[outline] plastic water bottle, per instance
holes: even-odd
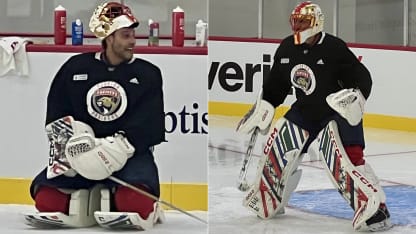
[[[185,24],[184,19],[184,10],[177,6],[174,10],[173,8],[172,17],[172,45],[181,47],[184,46],[184,33],[185,35],[184,28]]]
[[[80,19],[76,19],[76,20],[72,22],[72,45],[82,45],[83,43],[83,25]]]
[[[66,9],[60,5],[54,9],[54,43],[57,45],[65,45],[66,43]]]
[[[159,44],[159,24],[158,22],[154,22],[152,19],[149,19],[148,23],[149,27],[149,31],[148,46],[158,46]]]
[[[208,24],[202,21],[203,20],[198,20],[197,24],[196,25],[196,31],[195,38],[196,46],[202,47],[207,46],[207,32]]]

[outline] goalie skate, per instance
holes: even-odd
[[[386,199],[381,187],[377,185],[370,179],[364,173],[351,163],[342,145],[338,132],[336,121],[332,121],[319,133],[319,154],[325,164],[325,168],[331,180],[339,192],[355,212],[353,220],[353,226],[356,231],[377,231],[389,229],[391,225],[387,209],[386,207],[384,213],[380,210],[383,206]]]
[[[74,226],[69,225],[69,223],[67,219],[67,216],[62,213],[58,212],[47,212],[43,213],[25,214],[24,213],[25,220],[27,225],[42,229],[45,228],[71,228]]]

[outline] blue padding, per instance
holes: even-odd
[[[293,193],[289,202],[289,205],[295,208],[314,213],[331,216],[339,218],[352,219],[353,215],[353,211],[352,210],[338,192],[334,189],[329,189],[327,190],[301,191]],[[384,186],[383,188],[386,194],[387,200],[387,204],[391,217],[392,223],[398,225],[416,225],[416,187],[412,186]]]

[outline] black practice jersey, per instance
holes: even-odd
[[[263,99],[269,102],[276,107],[281,105],[293,86],[295,88],[296,96],[296,101],[292,104],[292,108],[297,108],[306,119],[313,120],[321,120],[335,113],[326,102],[326,97],[330,94],[338,91],[344,88],[359,88],[366,99],[370,94],[372,83],[371,77],[369,72],[366,68],[357,58],[347,46],[345,42],[335,36],[325,33],[321,33],[321,38],[315,45],[311,46],[306,44],[294,45],[293,35],[284,39],[276,51],[274,58],[274,62],[270,74],[263,85]]]
[[[70,115],[75,119],[86,123],[92,127],[97,138],[110,136],[119,131],[124,131],[128,140],[136,148],[136,152],[140,152],[165,140],[164,109],[161,72],[159,68],[151,63],[138,58],[133,58],[129,61],[115,66],[108,64],[101,59],[101,53],[85,53],[73,56],[63,64],[52,82],[47,101],[47,107],[46,124],[65,116]]]

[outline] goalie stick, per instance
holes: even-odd
[[[249,189],[249,185],[246,178],[248,167],[252,158],[252,152],[254,148],[259,130],[261,130],[257,127],[256,127],[253,132],[251,136],[247,150],[245,155],[244,156],[242,167],[241,167],[239,176],[237,186],[240,191],[246,191]]]
[[[208,224],[207,221],[200,218],[188,212],[177,207],[170,203],[166,202],[147,192],[122,180],[116,177],[112,176],[110,176],[109,179],[119,184],[129,188],[156,201],[171,208],[189,216],[205,224]]]

